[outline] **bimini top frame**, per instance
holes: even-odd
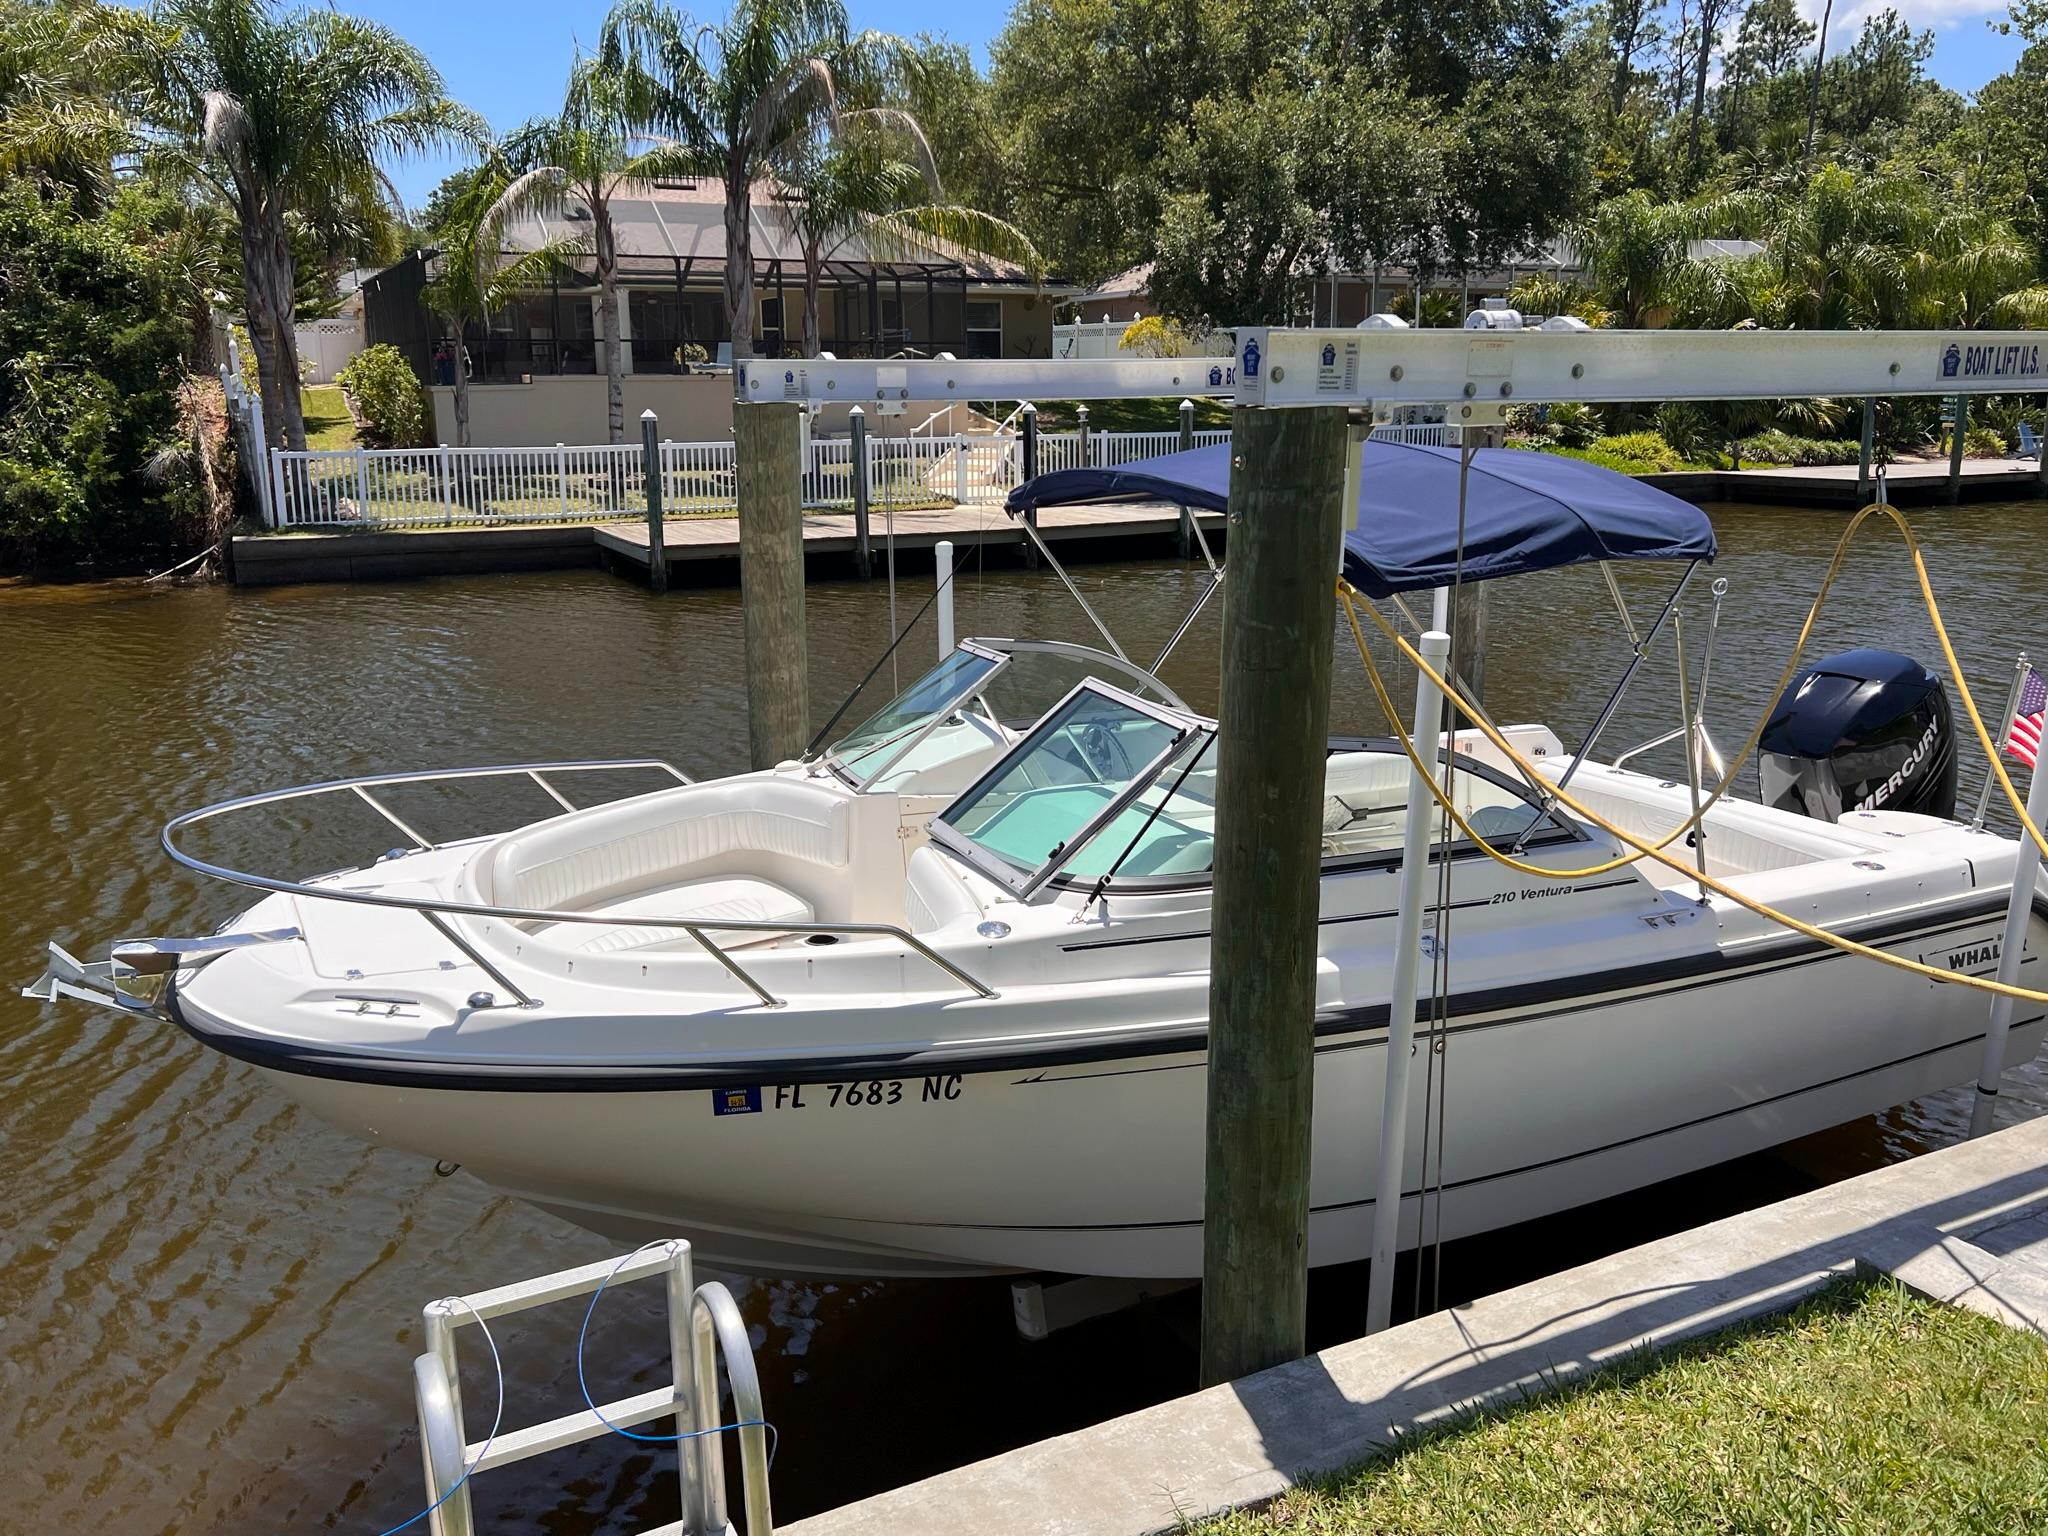
[[[1778,331],[1462,329],[1371,330],[1246,327],[1238,331],[1235,357],[1164,359],[809,360],[799,363],[752,361],[734,375],[741,400],[863,404],[1002,398],[1149,398],[1196,395],[1227,397],[1238,405],[1383,407],[1446,404],[1460,421],[1492,421],[1508,402],[1599,402],[2048,392],[2048,333],[2019,331]]]

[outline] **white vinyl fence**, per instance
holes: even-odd
[[[287,527],[385,528],[583,522],[646,516],[645,467],[640,445],[619,445],[272,452],[276,525]],[[867,438],[869,504],[873,510],[1000,504],[1023,477],[1023,441],[1018,435],[965,435]],[[724,516],[736,511],[734,445],[730,440],[659,445],[663,509],[666,516]],[[1113,467],[1179,450],[1180,433],[1171,431],[1040,433],[1039,473],[1086,466]],[[852,439],[818,438],[807,443],[801,483],[804,505],[815,510],[849,510],[853,504]],[[1444,445],[1456,442],[1453,426],[1377,428],[1376,437]],[[1228,442],[1228,431],[1195,432],[1197,446]]]

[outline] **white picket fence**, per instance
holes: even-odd
[[[272,450],[271,498],[277,526],[358,529],[583,522],[646,516],[645,467],[639,444],[578,446],[309,451]],[[870,507],[881,510],[999,504],[1023,478],[1023,441],[1018,435],[960,435],[945,437],[868,437],[866,469]],[[734,445],[730,440],[659,445],[662,505],[667,516],[730,515],[736,510]],[[1038,472],[1088,466],[1113,467],[1179,450],[1180,433],[1168,431],[1039,433]],[[816,438],[806,443],[801,485],[806,508],[844,511],[854,504],[851,438]],[[1454,446],[1457,428],[1443,426],[1377,428],[1375,437]],[[1228,431],[1195,432],[1198,447],[1229,441]]]

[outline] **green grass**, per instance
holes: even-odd
[[[1158,398],[1148,399],[1087,401],[1091,431],[1177,431],[1179,424],[1178,400]],[[1077,400],[1039,401],[1039,424],[1042,431],[1071,431],[1078,426]],[[1195,426],[1198,431],[1227,429],[1230,425],[1230,405],[1224,401],[1193,397],[1195,405]]]
[[[1992,1536],[2048,1530],[2048,1343],[1977,1314],[1922,1300],[1887,1282],[1838,1284],[1790,1314],[1663,1354],[1632,1359],[1557,1395],[1485,1414],[1415,1438],[1387,1457],[1334,1480],[1294,1490],[1256,1512],[1240,1512],[1189,1528],[1208,1536],[1516,1536],[1798,1532],[1846,1536]]]
[[[308,448],[312,450],[350,449],[358,445],[355,428],[339,386],[306,386],[302,391],[302,405]]]

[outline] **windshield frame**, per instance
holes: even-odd
[[[1215,725],[1188,711],[1173,709],[1091,677],[1078,683],[1056,703],[1001,758],[929,820],[928,839],[1026,900],[1054,878],[1062,867],[1135,801],[1156,779],[1190,737]],[[1005,774],[1015,760],[1033,749],[1046,725],[1082,694],[1094,694],[1145,715],[1169,727],[1174,732],[1163,750],[1134,772],[1121,789],[1055,851],[1031,870],[1022,870],[989,851],[945,818],[955,807],[974,798]]]
[[[835,743],[826,750],[825,764],[857,793],[863,793],[963,705],[978,695],[1010,666],[1013,658],[970,640],[959,641],[936,665],[941,666],[961,652],[994,664],[952,695],[920,721],[904,727],[897,733],[859,750],[862,757],[888,748],[895,747],[873,771],[857,775]],[[846,740],[863,727],[857,724],[841,741]]]

